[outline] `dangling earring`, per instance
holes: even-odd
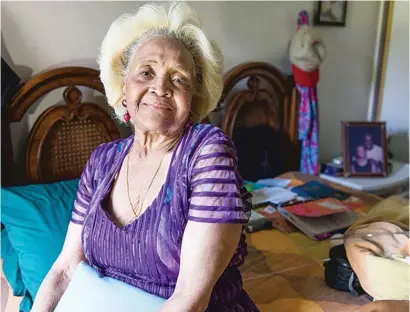
[[[123,115],[123,117],[125,122],[128,123],[130,120],[130,115],[128,111]],[[122,102],[122,104],[126,109],[127,105],[125,98]]]
[[[188,129],[192,124],[192,118],[190,117],[187,122],[185,126],[185,129]]]
[[[123,116],[125,122],[128,123],[130,120],[130,115],[127,111]]]

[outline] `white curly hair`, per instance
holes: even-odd
[[[104,86],[108,103],[115,111],[118,116],[122,117],[125,111],[122,105],[122,92],[126,77],[129,64],[132,60],[138,47],[149,39],[160,36],[178,39],[189,50],[193,57],[195,65],[197,87],[195,99],[191,109],[191,117],[194,122],[199,122],[209,114],[216,106],[221,96],[223,88],[223,57],[219,48],[205,33],[201,28],[199,17],[185,2],[169,2],[160,4],[146,4],[142,6],[134,13],[122,15],[113,22],[108,31],[102,44],[98,61],[100,72],[100,78]]]

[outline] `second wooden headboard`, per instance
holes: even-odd
[[[282,142],[283,146],[278,146],[286,155],[286,160],[285,169],[289,171],[292,170],[299,170],[300,154],[300,144],[298,138],[298,104],[299,102],[298,93],[293,81],[292,76],[285,76],[275,67],[269,64],[261,62],[252,62],[239,65],[235,67],[226,74],[224,78],[224,89],[220,104],[224,103],[224,110],[222,123],[221,127],[228,136],[232,138],[234,130],[243,127],[259,124],[267,124],[278,132],[283,136]],[[238,88],[244,82],[246,82],[246,87]]]

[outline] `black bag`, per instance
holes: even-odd
[[[325,281],[328,286],[335,289],[342,291],[349,292],[354,296],[358,296],[366,293],[361,286],[358,278],[354,272],[347,258],[346,252],[344,244],[343,244],[332,247],[330,250],[329,256],[330,260],[324,263],[325,271]]]

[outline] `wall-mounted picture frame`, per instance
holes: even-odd
[[[317,1],[317,6],[316,11],[314,17],[314,26],[335,26],[344,27],[346,22],[347,9],[348,1],[344,0],[340,0],[338,1]]]
[[[344,176],[349,177],[359,177],[388,176],[388,166],[387,157],[388,149],[386,133],[386,126],[385,122],[347,122],[343,121],[342,125],[344,172]]]

